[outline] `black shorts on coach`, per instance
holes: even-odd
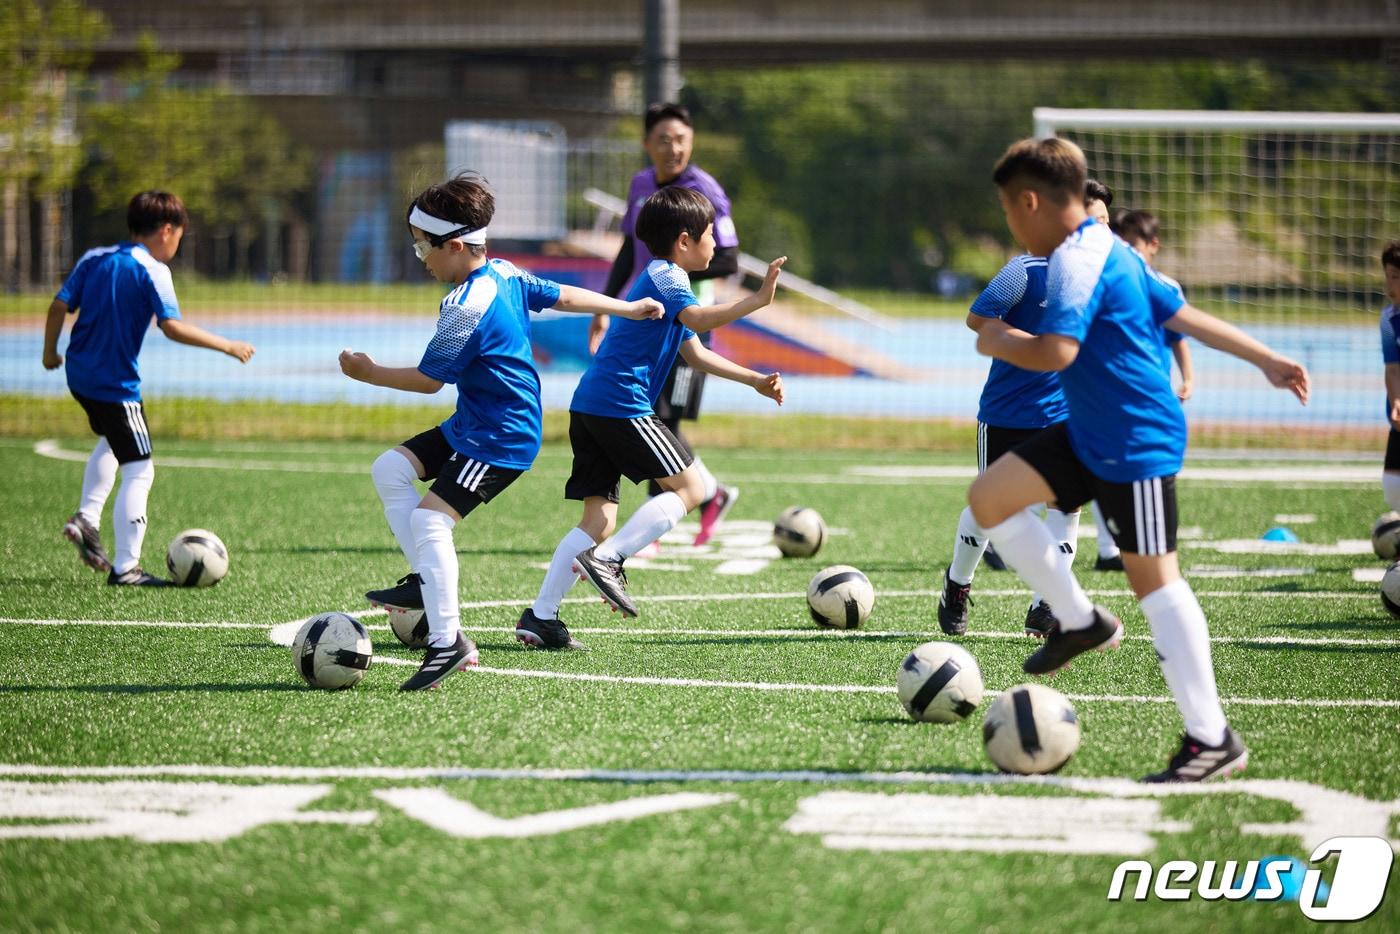
[[[1037,471],[1055,494],[1055,507],[1065,512],[1074,511],[1091,500],[1097,501],[1100,516],[1121,551],[1142,556],[1175,552],[1178,516],[1174,475],[1121,483],[1104,480],[1088,469],[1074,452],[1070,443],[1067,423],[1060,423],[1040,432],[1014,449],[1014,453]]]
[[[95,434],[105,437],[119,465],[151,458],[151,440],[142,401],[108,402],[90,399],[72,391],[73,396],[87,414],[90,427]]]
[[[632,418],[614,418],[571,411],[569,433],[573,454],[572,471],[565,488],[565,499],[578,500],[598,496],[615,503],[620,500],[620,479],[625,476],[634,483],[674,476],[692,464],[694,456],[687,442],[677,436],[655,415]]]
[[[681,420],[696,420],[699,414],[706,374],[689,366],[678,355],[661,393],[655,404],[655,415],[664,422],[671,423]]]
[[[451,447],[440,427],[435,427],[401,443],[423,464],[424,471],[419,480],[433,480],[430,490],[464,518],[478,506],[488,502],[517,479],[524,471],[499,467],[467,457]]]

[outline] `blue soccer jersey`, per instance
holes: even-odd
[[[981,396],[978,413],[978,421],[995,427],[1025,429],[1043,428],[1064,420],[1068,415],[1068,409],[1057,373],[1025,370],[1001,360],[993,360]],[[1014,258],[992,279],[971,306],[970,313],[983,317],[1001,319],[1011,326],[1034,334],[1039,332],[1039,322],[1045,304],[1047,261],[1044,257],[1022,255]]]
[[[663,260],[653,260],[628,292],[628,301],[652,297],[663,305],[666,313],[662,319],[641,321],[617,318],[612,321],[595,357],[576,388],[570,408],[575,412],[614,418],[635,418],[653,414],[655,401],[659,396],[682,343],[695,335],[678,317],[683,308],[698,305],[685,271],[673,263]]]
[[[141,400],[138,357],[153,315],[159,322],[181,318],[169,266],[153,258],[144,245],[124,241],[114,246],[92,249],[83,255],[55,297],[78,315],[72,328],[66,352],[66,372],[69,388],[79,395],[103,402],[127,402]]]
[[[458,387],[455,413],[440,426],[452,449],[477,461],[512,470],[529,470],[541,446],[542,418],[539,377],[534,366],[530,343],[528,313],[551,307],[558,301],[560,288],[556,283],[527,274],[504,260],[495,259],[476,270],[442,300],[436,331],[417,368],[427,376]]]
[[[1087,219],[1050,257],[1047,285],[1047,306],[1040,331],[1072,337],[1081,344],[1075,361],[1060,374],[1069,409],[1068,430],[1074,452],[1096,476],[1120,484],[1176,474],[1180,469],[1187,442],[1185,418],[1162,363],[1162,325],[1185,304],[1180,293],[1151,271],[1140,255],[1101,225]]]
[[[1393,304],[1385,307],[1380,314],[1381,350],[1383,362],[1387,364],[1400,364],[1400,308]]]

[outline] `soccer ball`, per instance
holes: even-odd
[[[1069,760],[1079,746],[1081,734],[1076,712],[1066,697],[1053,689],[1034,683],[1017,686],[1003,693],[990,705],[984,718],[983,739],[987,755],[1002,771],[1020,774],[1039,774],[1055,772]]]
[[[1382,603],[1392,616],[1400,617],[1400,562],[1396,562],[1386,571],[1381,581],[1380,590],[1380,595]]]
[[[392,631],[402,644],[413,649],[423,649],[427,647],[427,638],[430,631],[424,610],[393,607],[385,607]]]
[[[821,516],[813,508],[794,506],[783,511],[774,522],[773,541],[785,557],[809,557],[818,553],[826,538],[826,528]]]
[[[1375,522],[1372,532],[1372,543],[1375,554],[1383,560],[1394,561],[1400,558],[1400,512],[1390,511],[1380,516]]]
[[[932,641],[919,646],[906,657],[897,675],[897,694],[901,703],[912,718],[921,721],[940,723],[953,723],[963,721],[982,701],[984,688],[979,668],[973,656],[960,646],[944,641]]]
[[[862,572],[852,566],[838,565],[823,569],[812,578],[808,585],[807,598],[811,617],[818,626],[837,629],[856,629],[869,618],[875,597],[872,585]]]
[[[331,612],[313,616],[302,625],[292,642],[292,657],[299,673],[311,687],[336,690],[351,687],[363,678],[372,661],[372,645],[368,632],[359,621],[343,613]]]
[[[167,549],[166,564],[174,583],[181,586],[211,586],[219,582],[227,573],[229,564],[228,552],[223,542],[212,532],[202,529],[189,529],[178,533]]]

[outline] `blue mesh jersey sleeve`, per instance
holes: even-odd
[[[495,270],[505,279],[513,279],[519,282],[524,294],[526,305],[531,311],[539,311],[553,307],[558,302],[561,286],[554,281],[539,277],[520,269],[508,261],[494,258],[491,262]]]
[[[83,288],[89,274],[96,264],[99,257],[117,251],[117,246],[87,250],[80,259],[63,284],[55,298],[68,306],[70,312],[76,311],[80,305]]]
[[[1158,273],[1144,263],[1144,267],[1147,273],[1146,280],[1146,290],[1154,321],[1160,325],[1173,316],[1186,304],[1184,293],[1179,285],[1173,280]]]
[[[444,383],[455,384],[464,365],[473,355],[468,346],[479,325],[494,301],[497,291],[496,280],[483,276],[451,292],[441,303],[436,331],[417,368],[425,375]]]
[[[1024,299],[1029,280],[1026,265],[1021,257],[1016,257],[1006,264],[977,296],[970,309],[971,313],[982,317],[993,318],[1002,318]]]
[[[682,310],[699,304],[691,288],[689,279],[684,270],[674,264],[662,261],[653,261],[647,273],[652,278],[665,310],[665,317],[669,320],[674,319]]]
[[[1383,309],[1380,319],[1381,347],[1383,362],[1387,364],[1400,364],[1400,346],[1397,346],[1397,335],[1395,318],[1400,311],[1396,306],[1392,305]]]
[[[1057,334],[1070,337],[1082,342],[1097,309],[1093,298],[1101,286],[1102,274],[1115,238],[1102,225],[1088,221],[1053,252],[1048,266],[1046,312],[1042,319],[1041,333]]]

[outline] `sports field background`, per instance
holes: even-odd
[[[1104,896],[1120,855],[974,852],[918,843],[909,851],[828,848],[819,833],[791,829],[799,814],[821,826],[822,795],[849,791],[869,808],[905,795],[959,796],[969,816],[1028,795],[1051,809],[1068,798],[1103,803],[1080,818],[1091,829],[1119,807],[1161,808],[1146,860],[1306,857],[1312,843],[1290,832],[1248,833],[1242,824],[1290,824],[1302,814],[1256,780],[1384,803],[1400,797],[1393,762],[1400,707],[1394,669],[1400,633],[1358,571],[1377,568],[1365,536],[1379,503],[1365,461],[1246,463],[1216,457],[1191,461],[1181,483],[1182,559],[1210,619],[1216,668],[1229,717],[1252,748],[1246,780],[1206,794],[1120,801],[1121,783],[1162,767],[1180,730],[1137,609],[1120,575],[1091,572],[1092,540],[1084,537],[1077,569],[1093,595],[1122,615],[1129,636],[1120,652],[1081,660],[1052,683],[1074,699],[1085,731],[1081,750],[1053,783],[998,780],[981,750],[980,710],[960,726],[913,724],[891,693],[903,654],[938,634],[932,609],[967,482],[969,456],[876,452],[706,450],[715,472],[743,490],[731,520],[710,548],[692,550],[683,524],[654,563],[629,566],[642,617],[623,622],[579,585],[564,615],[590,653],[527,652],[510,633],[557,538],[578,518],[560,496],[568,450],[549,444],[532,472],[457,529],[464,625],[481,646],[483,670],[455,675],[425,696],[395,693],[415,661],[370,614],[377,660],[356,689],[330,694],[304,688],[273,628],[325,610],[365,611],[362,593],[404,573],[366,472],[381,444],[161,442],[146,556],[157,567],[163,543],[190,525],[216,530],[233,554],[230,577],[210,591],[107,589],[57,534],[79,484],[86,439],[0,442],[0,467],[11,480],[0,520],[4,620],[0,632],[0,838],[66,820],[16,814],[10,782],[325,786],[303,810],[358,814],[363,824],[267,823],[221,842],[151,843],[128,839],[0,839],[0,915],[12,929],[419,929],[466,924],[530,930],[1147,930],[1169,925],[1273,931],[1308,927],[1295,903],[1106,903]],[[410,788],[445,794],[501,819],[668,794],[729,795],[687,809],[533,837],[465,839],[425,825],[388,800]],[[1018,636],[1027,596],[1012,574],[978,572],[969,639],[990,691],[1013,686],[1032,643]],[[860,566],[878,591],[868,628],[844,636],[815,630],[801,595],[815,570],[836,562]],[[835,534],[813,560],[780,560],[765,542],[770,518],[793,503],[817,507]],[[1299,546],[1267,545],[1258,536],[1281,523],[1299,533]],[[1393,897],[1361,929],[1386,930],[1400,921]],[[1329,832],[1377,832],[1333,811]]]

